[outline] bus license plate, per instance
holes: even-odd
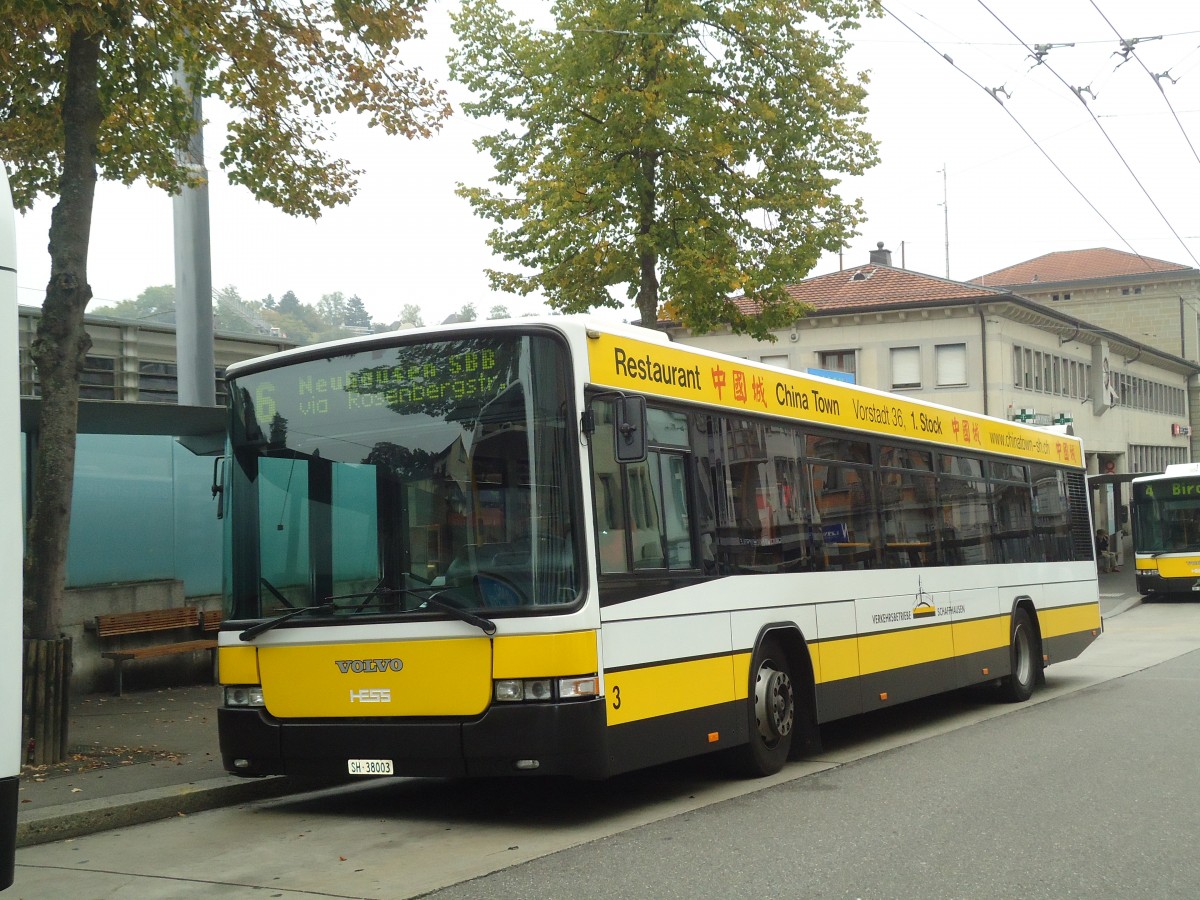
[[[374,775],[389,776],[394,774],[393,761],[389,759],[348,759],[348,771],[349,775],[369,776]]]

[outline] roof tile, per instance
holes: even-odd
[[[791,297],[809,305],[819,312],[862,311],[877,308],[892,308],[905,305],[922,306],[932,301],[962,300],[967,301],[1006,295],[1004,291],[972,284],[956,282],[907,270],[876,264],[869,264],[811,278],[785,287]],[[734,299],[743,315],[755,315],[759,309],[758,301],[747,297],[739,297]]]
[[[1189,271],[1188,266],[1107,248],[1093,248],[1084,250],[1054,252],[972,279],[973,283],[996,286],[1013,286],[1070,282],[1172,271]]]

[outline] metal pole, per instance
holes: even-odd
[[[201,97],[193,91],[188,75],[179,67],[174,80],[191,98],[195,130],[186,149],[179,151],[179,159],[201,182],[198,187],[185,186],[173,200],[175,268],[178,401],[180,405],[216,406],[209,213],[206,172],[203,151]]]
[[[947,175],[946,164],[943,162],[943,169],[939,171],[943,174],[943,202],[944,220],[945,252],[946,279],[950,279],[949,242],[948,216]]]

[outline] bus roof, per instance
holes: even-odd
[[[1189,477],[1200,478],[1200,463],[1169,464],[1164,472],[1148,474],[1132,479],[1132,483],[1136,484],[1160,480],[1187,478]]]
[[[917,440],[941,446],[1084,468],[1081,442],[1074,436],[900,395],[675,343],[659,331],[582,315],[533,317],[442,325],[358,337],[288,350],[229,366],[229,377],[332,354],[339,355],[423,339],[442,339],[532,327],[551,328],[563,334],[581,359],[587,359],[586,383],[616,390],[625,390],[744,413],[820,424],[899,439]]]

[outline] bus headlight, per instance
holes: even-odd
[[[227,707],[249,708],[254,707],[264,707],[265,703],[261,686],[233,686],[224,688],[224,702]]]
[[[571,700],[597,696],[597,678],[593,675],[552,679],[502,679],[494,682],[494,697],[497,702],[543,702],[555,700]]]

